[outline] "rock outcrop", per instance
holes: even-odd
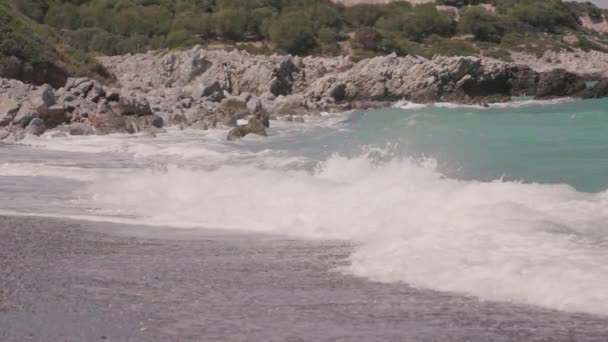
[[[587,75],[601,77],[608,77],[608,53],[597,51],[584,51],[580,50],[570,51],[556,51],[548,50],[540,57],[536,55],[523,52],[512,52],[511,57],[514,62],[528,66],[536,72],[547,72],[556,69],[562,69],[580,75]]]
[[[81,135],[85,134],[130,133],[159,129],[166,124],[203,129],[219,127],[234,127],[228,138],[239,138],[251,133],[265,135],[272,117],[293,121],[304,121],[303,116],[318,113],[382,107],[398,100],[407,100],[420,103],[443,102],[478,104],[510,101],[512,96],[533,96],[547,98],[568,96],[590,98],[607,96],[606,81],[600,75],[598,86],[586,90],[587,77],[562,69],[535,70],[525,65],[475,57],[453,57],[439,56],[429,59],[417,56],[400,57],[394,54],[355,61],[348,57],[324,58],[320,57],[258,56],[239,51],[204,50],[199,46],[183,52],[153,52],[142,54],[99,58],[100,62],[115,76],[116,83],[110,87],[88,78],[70,78],[59,90],[47,85],[37,87],[10,80],[0,79],[0,125],[17,137],[24,133],[39,134],[43,121],[45,130],[59,127],[66,134]],[[237,127],[238,120],[249,120],[246,126]]]
[[[236,127],[230,130],[227,136],[227,140],[236,140],[244,137],[250,134],[256,134],[262,136],[267,136],[264,124],[258,118],[252,118],[248,120],[248,124]]]
[[[474,103],[508,101],[511,96],[528,95],[534,96],[540,84],[543,98],[548,84],[573,81],[572,76],[562,73],[542,76],[550,70],[537,71],[523,65],[473,57],[452,57],[438,56],[431,59],[415,56],[400,57],[393,55],[365,59],[355,63],[348,57],[324,58],[320,57],[258,56],[238,51],[205,50],[199,47],[184,52],[150,53],[130,56],[106,57],[99,59],[116,77],[121,90],[134,93],[148,101],[153,111],[167,121],[180,120],[192,124],[209,115],[216,115],[218,122],[234,122],[233,117],[240,119],[258,112],[265,112],[271,116],[297,115],[325,111],[337,111],[371,106],[375,103],[405,99],[416,102],[450,101],[460,103]],[[558,96],[577,96],[574,90],[554,93]],[[580,84],[581,78],[575,74],[575,83]]]
[[[154,114],[147,101],[143,98],[127,93],[122,93],[106,87],[96,81],[86,78],[69,78],[64,87],[56,90],[49,85],[33,86],[13,80],[0,79],[0,127],[5,127],[4,131],[9,132],[14,139],[18,140],[26,134],[41,136],[46,130],[60,127],[66,132],[74,135],[118,133],[133,133],[151,128],[160,128],[165,124],[162,118]]]

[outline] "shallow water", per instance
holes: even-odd
[[[608,153],[608,101],[524,103],[487,109],[472,107],[402,105],[406,107],[309,118],[306,124],[274,122],[268,139],[252,136],[237,142],[224,141],[225,131],[171,131],[156,138],[117,135],[100,137],[28,138],[20,145],[0,146],[0,213],[62,217],[179,227],[219,228],[285,234],[293,237],[350,240],[357,245],[343,272],[385,282],[404,282],[415,287],[468,294],[484,299],[536,305],[552,309],[608,315]]]

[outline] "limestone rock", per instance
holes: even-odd
[[[111,108],[113,112],[119,115],[138,115],[136,116],[152,115],[153,113],[149,103],[147,100],[133,97],[128,97],[122,96],[119,101],[111,105]]]
[[[308,110],[306,98],[302,95],[290,95],[286,96],[280,96],[274,101],[274,105],[272,109],[272,113],[276,115],[301,115],[305,114]]]
[[[39,117],[39,113],[35,110],[32,104],[28,102],[24,102],[21,107],[15,116],[12,122],[14,126],[15,125],[24,128],[29,124],[32,119]]]
[[[9,124],[13,121],[15,116],[18,112],[20,108],[20,103],[12,99],[8,98],[4,99],[0,98],[0,127],[5,126]]]
[[[42,110],[53,106],[56,102],[54,90],[50,85],[46,84],[37,89],[31,94],[29,98],[32,105],[37,111]]]
[[[562,69],[556,69],[556,70],[540,73],[536,91],[536,98],[542,99],[545,98],[572,96],[580,93],[585,90],[585,82],[581,77]]]

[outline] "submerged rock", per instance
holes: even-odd
[[[42,135],[46,130],[46,126],[43,120],[39,118],[35,118],[31,120],[31,121],[25,129],[26,133],[38,136]]]
[[[82,123],[74,123],[67,127],[67,130],[69,134],[73,136],[92,135],[95,133],[94,129],[89,125]]]
[[[239,126],[230,130],[227,136],[227,140],[236,140],[244,137],[250,134],[255,134],[263,136],[267,136],[267,134],[263,123],[259,120],[255,118],[250,118],[247,125]]]

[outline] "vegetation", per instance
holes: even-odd
[[[142,52],[151,49],[184,48],[197,44],[214,44],[238,46],[255,53],[283,52],[300,55],[314,54],[333,55],[352,52],[361,57],[387,53],[432,55],[437,53],[446,54],[478,54],[480,50],[494,51],[492,55],[508,57],[507,49],[518,47],[552,48],[564,45],[559,36],[565,34],[574,34],[583,37],[571,46],[591,50],[605,50],[604,35],[586,39],[591,33],[582,28],[578,16],[587,15],[594,20],[603,20],[604,12],[591,4],[567,3],[560,0],[438,0],[437,4],[456,6],[459,12],[438,10],[434,3],[415,6],[399,1],[384,5],[362,5],[347,7],[325,0],[4,0],[0,6],[0,56],[15,56],[29,63],[40,63],[46,59],[60,57],[64,62],[89,64],[89,69],[96,69],[93,56],[97,54],[109,55]]]

